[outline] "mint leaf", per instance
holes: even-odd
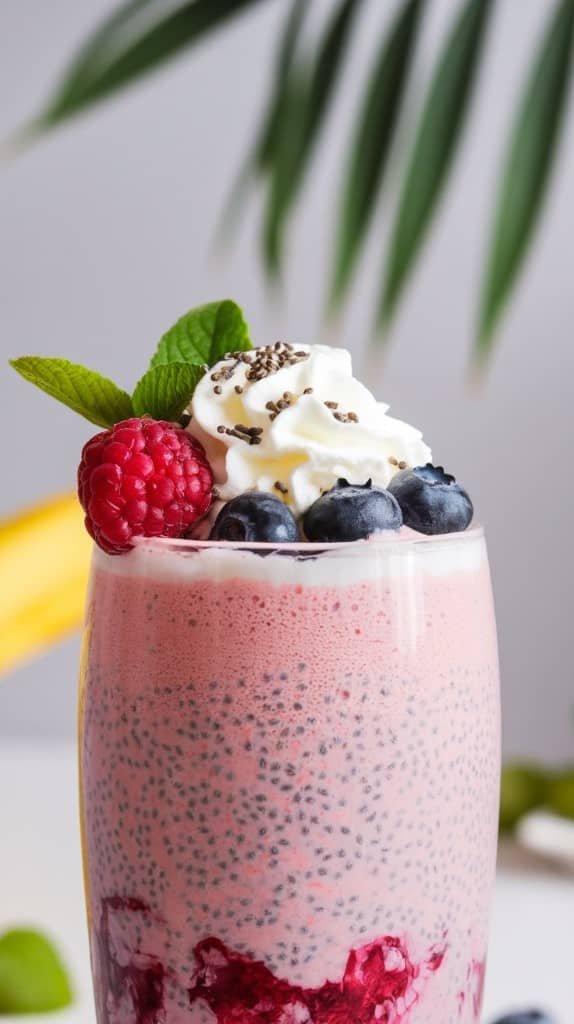
[[[64,359],[26,356],[9,361],[11,365],[23,377],[47,393],[83,416],[92,423],[104,427],[110,427],[114,424],[133,415],[132,402],[128,394],[110,380],[93,371]]]
[[[135,415],[141,416],[147,413],[154,418],[173,421],[177,420],[189,403],[198,382],[203,375],[202,367],[184,362],[172,362],[158,365],[149,370],[140,380],[136,386],[132,398]]]
[[[187,363],[212,365],[222,358],[226,352],[245,351],[252,348],[248,327],[241,309],[231,300],[223,300],[198,307],[185,314],[176,323],[161,339],[156,352],[151,361],[151,367],[167,363]]]
[[[66,970],[57,952],[46,937],[36,931],[19,929],[6,932],[0,938],[0,1014],[40,1013],[63,1008],[71,1004],[73,996]]]

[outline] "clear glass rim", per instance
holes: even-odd
[[[135,550],[144,548],[150,552],[174,551],[185,552],[218,550],[223,551],[242,551],[288,553],[308,555],[333,551],[387,551],[392,548],[402,551],[432,546],[446,546],[484,539],[484,529],[480,523],[474,523],[464,531],[442,534],[427,535],[413,531],[397,536],[392,530],[364,540],[337,542],[313,542],[301,541],[286,543],[235,541],[215,541],[186,538],[150,537],[134,537],[132,542]]]

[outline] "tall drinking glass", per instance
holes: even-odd
[[[281,547],[143,540],[125,557],[94,555],[86,628],[80,703],[80,750],[85,873],[98,1024],[468,1024],[479,1021],[486,954],[488,910],[495,863],[499,780],[499,706],[496,640],[488,562],[482,530],[476,528],[444,538],[394,538],[342,545]]]

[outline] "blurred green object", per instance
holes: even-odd
[[[401,0],[389,18],[386,4],[371,0],[372,9],[382,11],[380,27],[375,27],[374,59],[351,128],[338,202],[328,313],[335,314],[346,299],[372,224],[377,222],[385,168],[392,163],[398,139],[404,136],[404,111],[411,110],[410,93],[420,109],[416,133],[397,183],[391,240],[383,273],[378,326],[389,327],[396,314],[465,137],[490,29],[497,31],[495,0],[467,0],[456,4],[424,96],[415,95],[419,68],[415,43],[433,6],[432,0]],[[279,29],[280,43],[255,145],[248,154],[226,210],[218,241],[227,241],[248,185],[259,181],[266,190],[263,262],[270,277],[280,272],[284,238],[340,80],[353,39],[353,27],[368,5],[364,0],[334,0],[315,41],[305,29],[312,0],[283,0],[288,16]],[[548,190],[565,119],[574,55],[574,0],[547,0],[539,5],[543,10],[540,38],[525,62],[527,66],[518,109],[511,119],[490,231],[491,239],[484,263],[474,360],[483,365],[490,355],[493,339],[529,251]],[[268,7],[259,0],[161,0],[124,0],[93,30],[39,114],[16,136],[7,152],[15,151],[120,91],[243,15]],[[386,249],[388,231],[379,232]],[[518,2],[511,14],[522,17]]]
[[[501,833],[511,833],[518,823],[520,819],[530,811],[544,803],[546,792],[547,779],[544,770],[534,764],[522,763],[504,765],[501,781],[500,827]]]
[[[0,936],[0,1014],[21,1014],[46,1012],[64,1008],[73,1002],[72,988],[65,967],[51,942],[39,932],[26,929],[13,929]]]
[[[508,764],[503,767],[501,783],[500,822],[500,834],[511,834],[524,816],[537,808],[545,808],[563,817],[574,820],[574,767],[570,765],[561,769],[555,769],[528,762],[517,762]]]
[[[561,816],[569,819],[574,820],[574,768],[573,768],[551,781],[548,790],[545,805],[548,809]]]

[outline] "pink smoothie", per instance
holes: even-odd
[[[468,1024],[479,1021],[486,951],[488,908],[494,869],[498,810],[499,722],[497,653],[488,564],[480,530],[442,540],[363,542],[310,559],[148,541],[123,558],[96,555],[88,612],[85,666],[81,695],[81,755],[86,873],[98,1024]]]

